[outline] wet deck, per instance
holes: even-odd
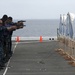
[[[58,48],[58,42],[56,41],[49,41],[41,42],[41,43],[37,41],[25,41],[27,42],[13,43],[13,47],[14,53],[12,57],[8,63],[6,68],[5,69],[0,71],[0,75],[75,75],[75,67],[72,66],[68,64],[66,60],[61,57],[56,51],[55,53],[55,49]]]

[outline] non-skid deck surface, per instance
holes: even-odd
[[[54,41],[44,42],[40,42],[42,43],[35,41],[36,42],[32,41],[27,41],[29,42],[25,42],[14,44],[13,43],[13,47],[14,53],[11,59],[10,60],[9,65],[8,63],[8,68],[7,66],[4,70],[0,71],[0,75],[75,75],[75,67],[72,66],[68,64],[66,60],[56,52],[55,51],[56,48],[58,48],[58,42]]]

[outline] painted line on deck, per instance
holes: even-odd
[[[8,62],[5,70],[3,74],[3,75],[7,75],[6,74],[8,70],[10,61],[12,57],[11,57]],[[14,47],[13,52],[14,53],[16,48],[18,44],[18,43],[17,41]]]
[[[28,42],[19,42],[19,44],[24,43],[37,43],[48,42],[52,42],[50,41],[41,41],[43,42],[35,41],[30,41]]]

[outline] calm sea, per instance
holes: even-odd
[[[40,20],[33,19],[35,20],[31,19],[33,20],[26,20],[25,25],[27,26],[25,27],[22,29],[21,29],[14,31],[13,36],[16,37],[14,36],[27,37],[37,37],[41,36],[45,37],[49,36],[47,37],[53,37],[57,36],[57,29],[59,26],[59,20],[57,19],[45,19],[47,20],[43,19],[45,20],[40,19],[42,20],[38,19]]]

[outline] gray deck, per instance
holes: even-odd
[[[56,52],[55,51],[56,48],[58,48],[58,42],[54,41],[43,42],[39,43],[41,42],[31,41],[26,42],[28,41],[20,43],[19,43],[15,46],[15,44],[13,44],[13,48],[15,47],[15,51],[11,59],[10,60],[9,65],[8,63],[8,67],[1,71],[0,70],[0,75],[75,75],[75,67],[72,66],[68,64],[66,60]]]

